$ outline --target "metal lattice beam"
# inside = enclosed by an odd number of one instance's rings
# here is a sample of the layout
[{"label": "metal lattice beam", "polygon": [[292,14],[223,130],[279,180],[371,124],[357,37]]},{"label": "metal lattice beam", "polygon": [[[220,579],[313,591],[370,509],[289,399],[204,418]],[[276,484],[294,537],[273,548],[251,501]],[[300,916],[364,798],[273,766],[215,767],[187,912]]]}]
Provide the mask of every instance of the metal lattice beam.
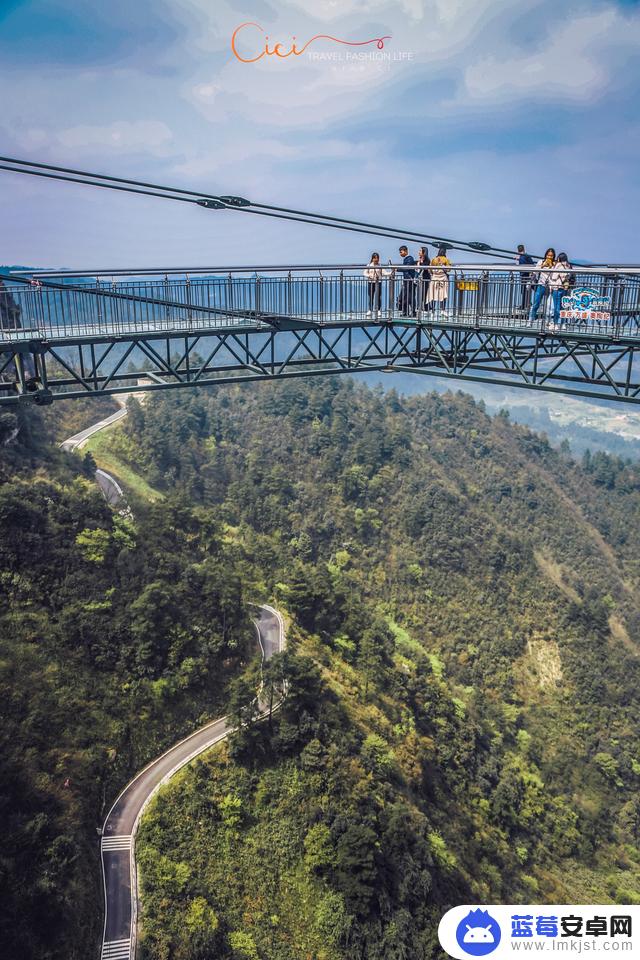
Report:
[{"label": "metal lattice beam", "polygon": [[635,268],[576,271],[592,302],[589,311],[569,310],[576,296],[563,294],[564,326],[557,331],[543,310],[539,318],[528,313],[527,288],[518,269],[501,266],[493,268],[457,267],[446,274],[446,314],[439,303],[428,304],[428,275],[408,279],[399,267],[377,283],[377,311],[370,281],[345,267],[327,276],[320,268],[269,276],[239,274],[205,277],[128,277],[117,285],[98,278],[95,284],[28,281],[13,289],[0,280],[0,406],[31,398],[43,403],[55,399],[147,389],[154,390],[376,370],[411,372],[640,403],[640,373],[636,363],[640,342],[640,270]]}]

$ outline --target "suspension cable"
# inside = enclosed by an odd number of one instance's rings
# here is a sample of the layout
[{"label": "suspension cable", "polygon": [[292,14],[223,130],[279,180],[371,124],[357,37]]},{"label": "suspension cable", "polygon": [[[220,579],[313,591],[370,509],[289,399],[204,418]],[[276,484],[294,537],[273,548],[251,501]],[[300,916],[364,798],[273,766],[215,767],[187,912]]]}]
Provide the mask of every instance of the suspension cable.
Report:
[{"label": "suspension cable", "polygon": [[35,176],[162,198],[188,202],[212,209],[231,209],[284,220],[334,228],[386,238],[400,239],[445,246],[450,249],[497,256],[501,259],[510,259],[515,256],[517,252],[483,243],[456,241],[412,230],[407,231],[397,228],[355,220],[250,201],[240,197],[216,195],[179,188],[169,187],[144,181],[133,180],[32,161],[0,156],[0,169]]},{"label": "suspension cable", "polygon": [[[153,183],[100,174],[33,161],[27,161],[9,157],[0,156],[0,162],[18,164],[24,167],[33,167],[38,169],[49,170],[67,174],[73,174],[77,176],[90,178],[94,180],[106,181],[149,188],[164,191],[168,191],[175,194],[184,194],[199,198],[205,197],[213,199],[221,199],[204,193],[191,191],[183,188],[173,188]],[[17,172],[30,172],[24,169]]]},{"label": "suspension cable", "polygon": [[[417,234],[413,236],[406,232],[390,232],[392,228],[388,230],[353,226],[323,221],[319,219],[312,219],[305,217],[295,217],[288,214],[283,214],[261,210],[255,210],[245,207],[237,207],[237,211],[284,220],[295,223],[304,223],[330,227],[335,229],[388,239],[406,240],[410,242],[419,242],[425,245],[430,242],[433,244],[437,239],[424,234]],[[466,253],[470,252],[467,244],[464,246],[450,240],[442,240],[448,249],[456,249]],[[502,253],[491,254],[498,258],[513,261],[513,256]],[[489,251],[479,251],[471,246],[471,250],[488,255]],[[360,221],[351,221],[355,224]]]},{"label": "suspension cable", "polygon": [[[181,196],[175,196],[166,192],[165,193],[138,189],[134,187],[121,186],[109,183],[102,183],[98,181],[89,181],[69,176],[32,170],[23,169],[0,163],[0,169],[55,180],[94,186],[167,199],[171,199],[184,202],[197,203],[197,201]],[[222,203],[219,206],[224,207]]]}]

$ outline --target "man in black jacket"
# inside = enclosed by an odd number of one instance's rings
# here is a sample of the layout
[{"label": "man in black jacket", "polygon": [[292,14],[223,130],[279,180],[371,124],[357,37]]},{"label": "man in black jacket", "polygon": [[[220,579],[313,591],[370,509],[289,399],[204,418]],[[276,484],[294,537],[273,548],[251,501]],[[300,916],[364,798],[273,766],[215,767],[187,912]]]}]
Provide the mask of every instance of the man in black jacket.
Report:
[{"label": "man in black jacket", "polygon": [[[524,271],[520,273],[521,299],[521,309],[526,311],[530,308],[531,292],[531,273]],[[518,252],[516,262],[518,266],[532,265],[535,263],[534,259],[527,253],[523,244],[519,244],[517,248]]]},{"label": "man in black jacket", "polygon": [[[406,269],[402,271],[402,284],[398,306],[404,316],[415,316],[415,283],[416,271],[411,269]],[[399,248],[399,253],[402,259],[403,266],[408,267],[412,267],[416,265],[416,261],[409,253],[407,246],[404,245]]]}]

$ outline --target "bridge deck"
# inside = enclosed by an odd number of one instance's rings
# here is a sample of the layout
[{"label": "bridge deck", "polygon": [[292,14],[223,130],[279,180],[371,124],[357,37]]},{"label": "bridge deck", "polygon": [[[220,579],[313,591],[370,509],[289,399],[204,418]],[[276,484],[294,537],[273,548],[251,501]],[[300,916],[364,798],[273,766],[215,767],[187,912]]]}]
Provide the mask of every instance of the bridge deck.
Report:
[{"label": "bridge deck", "polygon": [[640,375],[635,362],[640,345],[640,271],[633,268],[577,271],[575,288],[542,297],[537,313],[530,310],[533,291],[518,271],[501,266],[496,268],[458,267],[440,275],[439,283],[404,277],[400,269],[372,282],[354,270],[280,275],[228,275],[134,278],[110,282],[81,279],[36,281],[10,286],[0,281],[0,404],[35,394],[36,399],[135,389],[142,376],[152,383],[151,389],[371,369],[402,369],[470,379],[481,378],[533,388],[564,390],[640,403]]},{"label": "bridge deck", "polygon": [[527,335],[546,334],[589,336],[603,341],[640,340],[640,312],[614,327],[610,322],[565,321],[555,326],[547,315],[531,321],[526,315],[484,314],[480,317],[469,311],[421,311],[414,316],[407,316],[397,309],[374,315],[361,311],[335,313],[328,317],[321,317],[312,313],[293,315],[289,317],[265,314],[256,317],[250,314],[213,318],[208,317],[190,318],[179,323],[159,320],[121,322],[106,322],[98,320],[84,323],[48,326],[45,330],[36,325],[0,331],[0,352],[10,350],[14,345],[40,340],[57,345],[82,341],[90,342],[105,339],[126,339],[137,335],[179,338],[195,335],[201,336],[211,332],[253,333],[275,329],[285,330],[293,324],[295,329],[319,327],[323,328],[386,324],[391,323],[410,326],[431,325],[500,331]]}]

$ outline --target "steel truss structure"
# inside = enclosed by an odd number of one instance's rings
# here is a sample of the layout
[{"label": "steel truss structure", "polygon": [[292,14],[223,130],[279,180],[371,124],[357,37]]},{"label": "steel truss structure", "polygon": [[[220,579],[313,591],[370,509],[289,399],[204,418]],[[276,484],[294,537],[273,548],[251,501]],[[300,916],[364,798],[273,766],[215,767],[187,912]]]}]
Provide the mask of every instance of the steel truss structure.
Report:
[{"label": "steel truss structure", "polygon": [[38,299],[37,308],[15,295],[3,315],[12,317],[13,329],[0,329],[0,405],[95,395],[371,371],[410,372],[640,404],[640,373],[636,361],[640,345],[640,301],[636,271],[603,272],[600,284],[615,292],[609,320],[566,324],[557,329],[545,316],[533,323],[521,301],[522,278],[499,266],[495,276],[477,268],[457,269],[451,279],[450,312],[422,309],[422,299],[409,310],[398,307],[396,293],[407,289],[403,279],[388,279],[380,311],[367,315],[367,287],[359,276],[309,277],[240,277],[226,278],[212,290],[208,279],[198,291],[186,281],[143,281],[116,288],[114,282],[94,288],[52,285],[66,311],[49,306],[45,328],[41,284],[24,288],[25,296]]},{"label": "steel truss structure", "polygon": [[256,332],[246,329],[204,331],[193,337],[175,338],[157,334],[94,342],[26,343],[19,352],[6,354],[0,369],[0,374],[14,366],[18,373],[17,387],[5,382],[0,403],[61,398],[190,387],[368,371],[409,372],[593,397],[640,403],[640,377],[635,364],[640,342],[602,343],[587,337],[500,331],[462,329],[407,321],[371,325],[366,323]]}]

